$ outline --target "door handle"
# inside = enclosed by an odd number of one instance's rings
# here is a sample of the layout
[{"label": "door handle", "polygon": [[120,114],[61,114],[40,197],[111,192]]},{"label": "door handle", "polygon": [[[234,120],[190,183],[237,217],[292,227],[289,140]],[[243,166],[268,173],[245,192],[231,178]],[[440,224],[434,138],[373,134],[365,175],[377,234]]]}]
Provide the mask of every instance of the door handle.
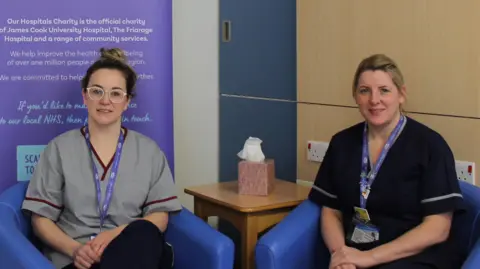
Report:
[{"label": "door handle", "polygon": [[224,20],[222,23],[222,41],[225,42],[230,42],[231,40],[231,31],[232,33],[231,21],[227,20]]}]

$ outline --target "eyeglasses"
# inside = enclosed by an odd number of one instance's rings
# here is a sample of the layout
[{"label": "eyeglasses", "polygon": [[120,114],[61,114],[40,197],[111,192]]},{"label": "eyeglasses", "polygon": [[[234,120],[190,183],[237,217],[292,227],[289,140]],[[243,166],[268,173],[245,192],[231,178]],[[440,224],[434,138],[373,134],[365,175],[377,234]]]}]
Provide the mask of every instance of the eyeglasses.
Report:
[{"label": "eyeglasses", "polygon": [[[109,99],[112,103],[121,103],[125,98],[127,94],[125,91],[118,89],[113,89],[115,90],[108,91]],[[90,99],[97,101],[102,99],[103,98],[105,94],[105,90],[101,88],[97,87],[90,87],[88,88],[87,89],[87,93]]]}]

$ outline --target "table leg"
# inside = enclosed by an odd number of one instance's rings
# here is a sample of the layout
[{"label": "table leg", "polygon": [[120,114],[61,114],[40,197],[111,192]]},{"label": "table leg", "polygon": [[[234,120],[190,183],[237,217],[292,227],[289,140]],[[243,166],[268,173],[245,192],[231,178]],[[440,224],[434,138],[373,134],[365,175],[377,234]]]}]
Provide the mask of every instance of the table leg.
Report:
[{"label": "table leg", "polygon": [[242,243],[241,241],[242,249],[242,269],[255,269],[255,257],[254,253],[257,240],[258,233],[257,226],[257,217],[249,214],[245,214],[243,218],[242,229],[240,230],[242,234]]},{"label": "table leg", "polygon": [[200,218],[207,222],[208,220],[208,216],[204,210],[203,209],[203,204],[201,200],[195,198],[194,201],[194,214]]}]

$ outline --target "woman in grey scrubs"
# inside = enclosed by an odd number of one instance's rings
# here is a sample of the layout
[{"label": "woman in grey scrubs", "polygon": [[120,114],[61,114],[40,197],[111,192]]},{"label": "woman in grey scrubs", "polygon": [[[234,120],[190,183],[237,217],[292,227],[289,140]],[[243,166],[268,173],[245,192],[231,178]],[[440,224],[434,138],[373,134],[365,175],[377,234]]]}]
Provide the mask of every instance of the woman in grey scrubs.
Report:
[{"label": "woman in grey scrubs", "polygon": [[82,81],[82,92],[83,100],[88,110],[88,123],[84,127],[66,132],[53,139],[47,146],[41,156],[29,185],[23,205],[23,210],[32,214],[32,224],[35,234],[44,244],[44,253],[57,268],[156,268],[170,268],[173,254],[162,236],[168,224],[168,213],[181,210],[181,206],[175,194],[173,178],[165,155],[153,140],[135,131],[122,127],[121,118],[135,94],[137,75],[127,62],[124,53],[119,49],[100,49],[101,56],[87,71]]}]

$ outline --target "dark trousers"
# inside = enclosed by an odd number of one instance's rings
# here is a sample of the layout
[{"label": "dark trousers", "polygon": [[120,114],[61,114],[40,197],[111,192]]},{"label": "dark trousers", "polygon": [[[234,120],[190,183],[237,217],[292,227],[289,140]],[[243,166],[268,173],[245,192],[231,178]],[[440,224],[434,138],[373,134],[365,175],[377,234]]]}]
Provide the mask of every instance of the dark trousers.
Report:
[{"label": "dark trousers", "polygon": [[[91,269],[128,269],[168,269],[172,268],[173,255],[173,251],[165,241],[163,234],[155,225],[148,221],[144,220],[136,220],[130,224],[105,248],[99,264],[92,265]],[[62,269],[71,269],[75,268],[73,263]]]}]

